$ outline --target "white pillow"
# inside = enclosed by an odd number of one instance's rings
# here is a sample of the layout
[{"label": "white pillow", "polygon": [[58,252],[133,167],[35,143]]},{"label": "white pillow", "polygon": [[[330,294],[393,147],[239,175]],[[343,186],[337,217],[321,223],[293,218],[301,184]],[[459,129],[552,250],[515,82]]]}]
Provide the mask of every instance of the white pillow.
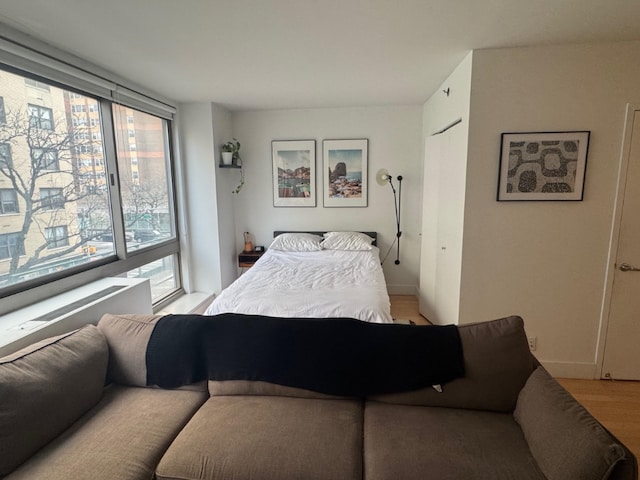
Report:
[{"label": "white pillow", "polygon": [[321,236],[307,233],[283,233],[276,237],[269,247],[271,249],[283,251],[304,252],[318,251],[322,250],[321,244],[322,238]]},{"label": "white pillow", "polygon": [[360,251],[367,250],[371,250],[374,239],[363,233],[357,232],[328,232],[324,234],[324,239],[321,244],[323,249],[332,250]]}]

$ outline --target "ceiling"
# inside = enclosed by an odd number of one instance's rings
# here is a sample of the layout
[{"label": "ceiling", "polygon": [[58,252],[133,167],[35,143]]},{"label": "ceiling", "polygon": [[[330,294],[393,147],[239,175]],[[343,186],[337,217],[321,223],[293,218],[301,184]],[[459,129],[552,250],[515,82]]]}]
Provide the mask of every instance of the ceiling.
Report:
[{"label": "ceiling", "polygon": [[421,104],[433,93],[470,50],[486,48],[640,40],[640,1],[632,0],[132,0],[0,0],[1,21],[178,102],[215,102],[234,110]]}]

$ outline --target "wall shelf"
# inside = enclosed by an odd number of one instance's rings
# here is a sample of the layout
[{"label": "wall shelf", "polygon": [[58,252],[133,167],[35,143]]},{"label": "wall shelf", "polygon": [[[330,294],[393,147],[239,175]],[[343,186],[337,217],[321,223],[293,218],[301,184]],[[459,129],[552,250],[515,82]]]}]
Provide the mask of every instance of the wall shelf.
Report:
[{"label": "wall shelf", "polygon": [[234,168],[238,169],[242,168],[241,165],[232,164],[228,165],[224,164],[219,164],[219,168]]}]

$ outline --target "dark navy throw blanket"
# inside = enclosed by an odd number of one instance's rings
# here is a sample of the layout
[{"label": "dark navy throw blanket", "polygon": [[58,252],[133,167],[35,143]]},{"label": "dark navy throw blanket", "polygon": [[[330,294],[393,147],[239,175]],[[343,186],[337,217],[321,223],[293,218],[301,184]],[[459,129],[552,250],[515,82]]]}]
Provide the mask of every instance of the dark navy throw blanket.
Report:
[{"label": "dark navy throw blanket", "polygon": [[146,352],[147,384],[171,388],[203,380],[245,380],[262,381],[311,390],[331,395],[360,396],[413,390],[432,385],[445,383],[464,375],[462,348],[457,326],[418,326],[391,324],[376,324],[348,318],[282,318],[235,314],[221,314],[213,316],[189,315],[168,315],[158,321],[152,333]]}]

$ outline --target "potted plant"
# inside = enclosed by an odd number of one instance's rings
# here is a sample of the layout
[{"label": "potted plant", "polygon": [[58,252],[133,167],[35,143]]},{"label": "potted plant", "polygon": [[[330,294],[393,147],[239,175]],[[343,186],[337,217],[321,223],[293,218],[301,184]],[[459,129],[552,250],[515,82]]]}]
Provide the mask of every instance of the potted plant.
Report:
[{"label": "potted plant", "polygon": [[221,148],[222,152],[222,161],[224,165],[238,164],[240,145],[239,141],[234,137],[233,141],[229,141],[223,144]]}]

